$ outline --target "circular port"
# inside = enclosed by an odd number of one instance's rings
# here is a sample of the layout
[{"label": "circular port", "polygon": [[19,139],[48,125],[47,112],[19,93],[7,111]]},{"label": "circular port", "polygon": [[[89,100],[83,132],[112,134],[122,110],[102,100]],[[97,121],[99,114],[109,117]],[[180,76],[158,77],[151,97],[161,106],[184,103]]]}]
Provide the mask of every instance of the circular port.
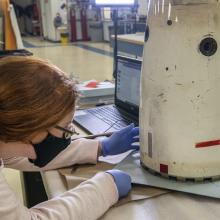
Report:
[{"label": "circular port", "polygon": [[213,38],[209,37],[204,39],[200,42],[199,48],[201,52],[204,56],[211,56],[215,54],[217,50],[218,46],[216,40]]}]

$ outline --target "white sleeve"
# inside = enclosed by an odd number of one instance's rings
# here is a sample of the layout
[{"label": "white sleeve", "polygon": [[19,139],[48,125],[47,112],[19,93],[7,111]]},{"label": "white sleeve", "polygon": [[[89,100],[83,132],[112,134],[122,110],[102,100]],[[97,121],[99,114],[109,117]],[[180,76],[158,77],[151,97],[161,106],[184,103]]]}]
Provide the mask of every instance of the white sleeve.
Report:
[{"label": "white sleeve", "polygon": [[111,206],[117,202],[118,198],[118,194],[116,186],[113,179],[110,174],[104,173],[100,173],[95,176],[91,179],[81,184],[73,190],[70,190],[59,196],[45,202],[39,204],[30,209],[28,209],[22,205],[8,185],[1,171],[0,172],[0,213],[1,219],[8,220],[91,220],[96,219],[102,216]]},{"label": "white sleeve", "polygon": [[78,140],[71,142],[71,143],[67,148],[62,151],[51,161],[44,167],[40,168],[34,165],[33,163],[29,162],[28,158],[22,157],[10,158],[6,160],[4,160],[4,163],[5,167],[10,168],[17,169],[23,171],[36,171],[51,170],[64,167],[70,166],[76,164],[82,164],[87,163],[96,164],[97,162],[97,158],[99,141],[98,140],[78,139]]}]

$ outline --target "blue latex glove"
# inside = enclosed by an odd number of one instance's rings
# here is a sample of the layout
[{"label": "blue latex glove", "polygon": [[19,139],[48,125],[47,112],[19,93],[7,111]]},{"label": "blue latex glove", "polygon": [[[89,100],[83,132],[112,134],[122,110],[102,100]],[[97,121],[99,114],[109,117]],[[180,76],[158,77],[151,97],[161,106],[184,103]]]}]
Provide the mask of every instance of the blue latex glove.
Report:
[{"label": "blue latex glove", "polygon": [[133,149],[137,150],[139,149],[139,145],[131,145],[135,142],[139,142],[139,127],[134,127],[134,124],[132,124],[126,127],[121,130],[114,133],[109,137],[104,139],[101,141],[102,151],[102,155],[105,156],[112,155],[116,155],[127,151]]},{"label": "blue latex glove", "polygon": [[118,190],[119,198],[119,199],[127,195],[131,189],[131,177],[126,173],[122,171],[118,170],[107,170],[109,171],[105,171],[113,176],[113,177]]}]

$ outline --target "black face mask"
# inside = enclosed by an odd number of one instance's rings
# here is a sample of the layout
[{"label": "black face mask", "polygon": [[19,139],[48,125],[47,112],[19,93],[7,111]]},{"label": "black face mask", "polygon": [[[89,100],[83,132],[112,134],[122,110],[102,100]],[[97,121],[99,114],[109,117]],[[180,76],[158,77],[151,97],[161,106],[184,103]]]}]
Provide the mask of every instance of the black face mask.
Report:
[{"label": "black face mask", "polygon": [[65,137],[61,138],[56,137],[49,133],[48,134],[48,135],[41,143],[37,144],[32,144],[34,148],[37,157],[35,160],[29,159],[29,161],[39,167],[43,167],[46,165],[53,159],[71,143],[71,138],[66,139]]}]

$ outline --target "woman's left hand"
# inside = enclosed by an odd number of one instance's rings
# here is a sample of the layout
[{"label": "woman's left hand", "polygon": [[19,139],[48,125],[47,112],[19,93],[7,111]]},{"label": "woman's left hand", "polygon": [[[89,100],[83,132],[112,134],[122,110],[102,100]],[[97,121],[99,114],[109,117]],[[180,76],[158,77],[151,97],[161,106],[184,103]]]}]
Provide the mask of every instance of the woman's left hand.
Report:
[{"label": "woman's left hand", "polygon": [[133,143],[138,142],[139,142],[139,127],[134,127],[134,124],[130,124],[130,125],[114,133],[109,137],[104,139],[101,141],[102,153],[103,156],[114,155],[120,154],[132,149],[137,150],[139,149],[139,145]]}]

